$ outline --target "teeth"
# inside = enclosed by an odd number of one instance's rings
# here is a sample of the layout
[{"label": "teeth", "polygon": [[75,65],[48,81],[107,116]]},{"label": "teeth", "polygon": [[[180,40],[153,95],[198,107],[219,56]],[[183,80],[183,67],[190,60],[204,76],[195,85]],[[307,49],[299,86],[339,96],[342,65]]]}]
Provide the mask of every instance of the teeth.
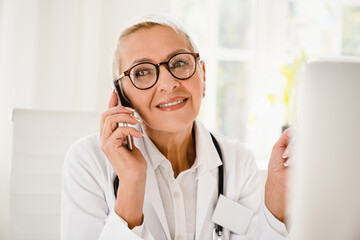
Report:
[{"label": "teeth", "polygon": [[157,106],[159,107],[159,108],[171,106],[181,103],[185,101],[185,99],[183,99],[178,101],[170,103],[169,103],[162,105]]}]

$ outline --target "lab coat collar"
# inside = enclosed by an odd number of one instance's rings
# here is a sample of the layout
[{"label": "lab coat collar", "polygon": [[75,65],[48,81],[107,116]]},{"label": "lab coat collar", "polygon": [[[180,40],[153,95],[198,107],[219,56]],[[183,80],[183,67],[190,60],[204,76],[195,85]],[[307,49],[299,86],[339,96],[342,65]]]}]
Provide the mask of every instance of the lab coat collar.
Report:
[{"label": "lab coat collar", "polygon": [[144,138],[143,136],[145,146],[149,156],[148,161],[152,166],[154,170],[158,167],[163,160],[166,160],[166,158],[158,149],[153,142],[149,137],[146,132],[141,126],[142,133],[144,134]]},{"label": "lab coat collar", "polygon": [[196,157],[198,158],[198,162],[203,164],[199,164],[199,168],[197,174],[197,179],[205,173],[205,172],[213,169],[216,168],[222,164],[221,159],[220,159],[211,137],[210,133],[206,128],[200,121],[196,119],[195,122],[195,129],[196,151]]},{"label": "lab coat collar", "polygon": [[[171,239],[169,230],[164,209],[156,178],[155,173],[155,168],[159,165],[161,161],[160,157],[158,152],[155,156],[159,157],[153,162],[149,155],[154,153],[146,145],[151,143],[154,145],[148,137],[149,143],[145,138],[146,133],[140,124],[138,124],[137,129],[143,133],[144,137],[140,139],[134,139],[135,144],[142,153],[148,164],[147,169],[147,176],[145,192],[145,202],[148,198],[160,222],[165,234],[167,239]],[[151,225],[154,221],[150,220],[150,221],[147,220],[147,216],[152,215],[152,211],[144,206],[144,210],[145,221]],[[146,202],[143,204],[146,205]]]}]

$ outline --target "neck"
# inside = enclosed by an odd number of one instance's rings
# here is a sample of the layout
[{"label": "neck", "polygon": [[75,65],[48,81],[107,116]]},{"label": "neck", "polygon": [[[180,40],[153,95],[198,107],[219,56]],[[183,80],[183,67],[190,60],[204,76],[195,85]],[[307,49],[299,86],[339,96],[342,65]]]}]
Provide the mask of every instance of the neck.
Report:
[{"label": "neck", "polygon": [[182,131],[176,132],[169,132],[154,130],[149,127],[144,125],[144,129],[149,137],[160,151],[170,162],[172,166],[174,173],[175,179],[181,172],[190,168],[193,164],[195,160],[196,155],[195,148],[195,140],[192,131],[194,123],[190,125],[190,126]]}]

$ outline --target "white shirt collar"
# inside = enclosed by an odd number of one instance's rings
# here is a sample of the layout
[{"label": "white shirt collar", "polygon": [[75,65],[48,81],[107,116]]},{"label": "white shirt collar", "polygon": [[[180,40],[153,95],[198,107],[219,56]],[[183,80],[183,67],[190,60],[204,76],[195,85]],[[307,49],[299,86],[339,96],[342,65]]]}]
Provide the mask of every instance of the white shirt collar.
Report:
[{"label": "white shirt collar", "polygon": [[162,154],[149,137],[144,129],[142,127],[142,131],[144,135],[144,145],[149,157],[148,162],[150,162],[151,163],[154,170],[158,167],[163,160],[166,160],[166,157]]},{"label": "white shirt collar", "polygon": [[[207,171],[217,167],[222,164],[220,158],[212,140],[209,131],[205,127],[200,121],[196,119],[195,122],[195,134],[196,154],[196,158],[194,163],[191,169],[197,169],[197,178]],[[141,131],[144,135],[144,145],[149,159],[147,159],[152,166],[154,170],[158,167],[163,160],[167,160],[165,156],[160,152],[153,142],[149,137],[141,126]]]},{"label": "white shirt collar", "polygon": [[197,158],[199,158],[199,162],[203,163],[203,165],[199,165],[198,173],[197,174],[197,178],[207,171],[211,170],[215,168],[216,168],[222,164],[222,162],[217,151],[215,146],[212,140],[210,133],[202,123],[197,119],[195,121],[195,128],[196,150]]}]

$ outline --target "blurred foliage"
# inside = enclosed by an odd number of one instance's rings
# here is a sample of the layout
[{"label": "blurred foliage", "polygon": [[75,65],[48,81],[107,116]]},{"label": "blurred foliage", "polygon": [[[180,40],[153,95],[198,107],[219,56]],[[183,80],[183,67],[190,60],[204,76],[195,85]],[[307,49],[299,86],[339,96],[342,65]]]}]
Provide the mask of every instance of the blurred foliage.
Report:
[{"label": "blurred foliage", "polygon": [[[280,67],[280,71],[284,77],[285,83],[282,96],[277,95],[273,93],[269,93],[266,95],[268,103],[270,108],[271,107],[278,102],[284,104],[286,112],[284,126],[289,126],[292,124],[295,117],[295,100],[299,83],[298,82],[298,75],[303,65],[308,60],[303,50],[299,58],[295,57],[292,64],[286,65]],[[259,119],[259,112],[251,117],[249,123],[252,124]]]},{"label": "blurred foliage", "polygon": [[306,62],[307,58],[303,50],[302,53],[300,57],[298,58],[295,57],[292,64],[290,65],[286,65],[281,67],[280,70],[285,79],[285,86],[283,92],[282,102],[284,103],[286,110],[285,126],[289,126],[291,123],[291,119],[294,118],[295,113],[294,112],[294,104],[296,92],[298,84],[298,76],[301,69],[302,65]]},{"label": "blurred foliage", "polygon": [[[278,102],[284,104],[286,112],[284,126],[289,126],[292,124],[295,117],[295,101],[297,90],[298,84],[298,75],[304,63],[305,65],[307,58],[303,50],[300,57],[295,57],[292,64],[286,65],[280,67],[280,71],[284,77],[285,82],[281,97],[277,94],[271,93],[266,94],[267,100],[269,104],[269,109]],[[250,125],[255,123],[261,116],[261,113],[256,113],[250,117],[249,122]]]}]

